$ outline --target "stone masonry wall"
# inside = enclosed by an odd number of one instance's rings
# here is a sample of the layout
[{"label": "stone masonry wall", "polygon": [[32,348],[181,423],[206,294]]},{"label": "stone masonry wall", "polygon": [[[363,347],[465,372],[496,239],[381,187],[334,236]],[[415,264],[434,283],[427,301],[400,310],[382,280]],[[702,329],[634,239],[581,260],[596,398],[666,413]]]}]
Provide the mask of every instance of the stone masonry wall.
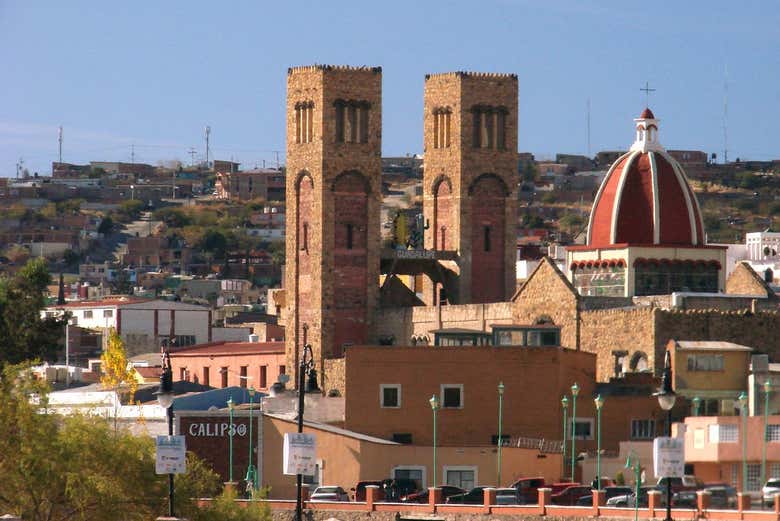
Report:
[{"label": "stone masonry wall", "polygon": [[768,296],[767,288],[762,282],[759,277],[748,264],[739,262],[726,282],[726,293],[744,295],[757,295]]},{"label": "stone masonry wall", "polygon": [[607,310],[586,311],[582,313],[580,349],[597,355],[597,381],[606,382],[615,375],[615,359],[611,352],[615,351],[628,351],[627,356],[629,360],[637,353],[642,353],[647,357],[648,367],[653,368],[655,352],[655,338],[654,317],[658,309],[647,307],[630,309],[623,308]]},{"label": "stone masonry wall", "polygon": [[561,345],[573,349],[579,349],[579,327],[577,323],[578,311],[578,296],[574,289],[552,263],[549,259],[545,257],[523,287],[519,290],[514,299],[514,305],[513,316],[515,324],[528,325],[536,323],[540,319],[546,317],[551,318],[554,324],[561,327]]}]

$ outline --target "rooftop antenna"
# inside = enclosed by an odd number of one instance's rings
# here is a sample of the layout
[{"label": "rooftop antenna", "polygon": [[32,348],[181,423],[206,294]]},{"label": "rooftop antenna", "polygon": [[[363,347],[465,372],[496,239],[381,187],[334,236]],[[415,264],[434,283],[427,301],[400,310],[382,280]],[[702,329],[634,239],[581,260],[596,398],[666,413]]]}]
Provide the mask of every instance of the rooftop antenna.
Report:
[{"label": "rooftop antenna", "polygon": [[655,92],[656,90],[655,88],[651,88],[649,87],[649,83],[647,80],[644,88],[640,88],[640,90],[645,92],[646,100],[646,108],[649,108],[649,96],[651,92]]},{"label": "rooftop antenna", "polygon": [[23,170],[24,160],[21,156],[18,161],[17,164],[17,168],[16,177],[18,180]]},{"label": "rooftop antenna", "polygon": [[589,158],[591,154],[591,127],[590,123],[591,113],[591,105],[590,98],[587,98],[587,104],[586,102],[587,108],[587,154]]},{"label": "rooftop antenna", "polygon": [[279,158],[279,151],[274,151],[276,162],[276,167],[277,171],[280,167]]},{"label": "rooftop antenna", "polygon": [[189,153],[191,157],[191,165],[189,166],[194,166],[195,160],[196,151],[195,147],[191,147],[189,151]]},{"label": "rooftop antenna", "polygon": [[209,164],[209,143],[211,128],[207,125],[205,128],[205,149],[206,167],[208,170]]},{"label": "rooftop antenna", "polygon": [[58,146],[59,150],[58,157],[58,162],[62,164],[62,154],[63,132],[63,127],[59,125],[58,130]]},{"label": "rooftop antenna", "polygon": [[131,144],[131,164],[133,164],[135,163],[135,159],[134,144]]},{"label": "rooftop antenna", "polygon": [[728,74],[727,63],[724,66],[724,99],[723,122],[724,155],[723,153],[724,160],[724,164],[728,164],[728,134],[727,130],[728,110]]}]

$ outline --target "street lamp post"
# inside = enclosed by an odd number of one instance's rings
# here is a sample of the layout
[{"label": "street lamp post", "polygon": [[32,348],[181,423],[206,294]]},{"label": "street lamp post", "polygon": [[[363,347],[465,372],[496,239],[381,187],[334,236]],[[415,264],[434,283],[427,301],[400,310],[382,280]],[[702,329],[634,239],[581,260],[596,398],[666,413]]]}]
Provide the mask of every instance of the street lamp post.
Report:
[{"label": "street lamp post", "polygon": [[596,464],[596,470],[597,474],[596,481],[596,490],[601,490],[601,469],[600,465],[601,447],[601,412],[604,402],[603,398],[599,394],[594,400],[597,413],[597,441]]},{"label": "street lamp post", "polygon": [[[664,368],[661,381],[661,385],[657,392],[653,394],[658,400],[660,407],[667,412],[667,419],[666,426],[667,436],[671,438],[672,410],[676,400],[676,395],[673,389],[673,377],[671,365],[671,352],[667,350],[665,356]],[[664,476],[666,479],[666,521],[672,521],[671,512],[671,476]]]},{"label": "street lamp post", "polygon": [[433,394],[429,401],[432,410],[433,416],[433,470],[432,474],[433,478],[433,487],[436,487],[437,477],[437,411],[439,408],[439,400],[436,394]]},{"label": "street lamp post", "polygon": [[562,451],[562,455],[563,467],[562,476],[566,474],[567,458],[567,442],[568,420],[567,416],[568,408],[568,399],[566,395],[564,395],[561,401],[562,408],[563,414],[563,432]]},{"label": "street lamp post", "polygon": [[[314,367],[314,359],[311,345],[305,342],[298,369],[298,407],[297,432],[302,434],[305,405],[305,392],[318,392],[317,376]],[[296,521],[302,521],[302,474],[296,474],[296,481],[297,493],[296,504]],[[307,336],[308,327],[304,325],[304,340]],[[306,379],[308,374],[308,383]]]},{"label": "street lamp post", "polygon": [[497,481],[496,486],[500,488],[501,484],[502,447],[503,443],[502,436],[502,416],[503,404],[504,386],[503,382],[499,382],[498,387],[499,406],[498,425],[498,431],[497,472]]},{"label": "street lamp post", "polygon": [[253,400],[255,393],[254,387],[250,387],[248,390],[249,398],[249,456],[247,472],[245,478],[248,487],[251,491],[252,498],[257,487],[257,476],[256,469],[254,465],[253,450]]},{"label": "street lamp post", "polygon": [[571,386],[572,400],[571,434],[571,482],[575,482],[576,447],[576,401],[579,390],[578,384],[576,382]]},{"label": "street lamp post", "polygon": [[638,521],[639,492],[641,479],[641,462],[637,454],[632,449],[628,454],[624,468],[633,470],[634,474],[634,517],[635,521]]},{"label": "street lamp post", "polygon": [[743,494],[747,491],[747,463],[746,459],[747,451],[747,408],[748,396],[743,390],[738,397],[738,401],[740,408],[740,412],[742,427],[741,437],[742,445],[742,485],[741,490]]},{"label": "street lamp post", "polygon": [[[762,450],[761,479],[762,486],[766,483],[767,479],[766,470],[766,454],[768,438],[768,426],[769,404],[769,399],[772,388],[771,382],[768,380],[763,384],[764,396],[764,432]],[[763,505],[763,497],[762,499],[762,507]]]},{"label": "street lamp post", "polygon": [[[159,405],[166,409],[168,424],[168,435],[173,437],[173,402],[174,398],[171,362],[167,346],[163,354],[162,369],[159,388],[156,394]],[[174,518],[174,474],[168,474],[169,480],[169,517]]]},{"label": "street lamp post", "polygon": [[697,396],[692,399],[694,416],[698,417],[699,415],[701,400],[702,399]]},{"label": "street lamp post", "polygon": [[227,402],[229,413],[229,474],[229,482],[233,484],[233,447],[234,425],[233,421],[234,409],[235,404],[230,396]]}]

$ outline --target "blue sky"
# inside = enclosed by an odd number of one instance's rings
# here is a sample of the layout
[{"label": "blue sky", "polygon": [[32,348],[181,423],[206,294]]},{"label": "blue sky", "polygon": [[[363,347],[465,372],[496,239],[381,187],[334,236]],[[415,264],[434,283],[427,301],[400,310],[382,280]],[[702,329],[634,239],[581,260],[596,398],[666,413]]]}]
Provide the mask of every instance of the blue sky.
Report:
[{"label": "blue sky", "polygon": [[13,176],[20,156],[31,171],[49,173],[51,161],[57,159],[57,126],[64,125],[64,160],[78,163],[93,160],[129,160],[133,143],[136,161],[189,160],[190,146],[203,158],[203,128],[210,124],[212,149],[217,158],[241,160],[245,167],[275,162],[275,150],[284,155],[284,99],[287,66],[317,63],[383,66],[383,155],[421,153],[422,88],[425,73],[458,70],[513,72],[520,76],[519,150],[551,157],[555,152],[587,153],[586,104],[591,104],[591,151],[628,147],[633,137],[631,120],[642,110],[646,96],[639,90],[647,80],[657,91],[650,96],[650,106],[662,121],[660,139],[667,148],[723,153],[724,78],[728,78],[728,158],[780,159],[780,1],[533,1],[529,0],[433,1],[231,1],[109,2],[0,0],[0,176]]}]

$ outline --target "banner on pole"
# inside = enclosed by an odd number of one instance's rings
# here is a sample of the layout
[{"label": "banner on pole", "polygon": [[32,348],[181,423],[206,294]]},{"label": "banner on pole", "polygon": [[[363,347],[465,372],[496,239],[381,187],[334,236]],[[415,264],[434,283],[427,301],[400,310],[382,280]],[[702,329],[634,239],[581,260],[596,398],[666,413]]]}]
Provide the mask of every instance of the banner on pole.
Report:
[{"label": "banner on pole", "polygon": [[313,476],[316,470],[316,440],[315,435],[303,433],[285,433],[284,440],[283,457],[284,467],[283,471],[285,475],[295,475],[299,474]]},{"label": "banner on pole", "polygon": [[156,474],[177,474],[186,472],[186,449],[184,436],[171,436],[161,435],[156,437]]},{"label": "banner on pole", "polygon": [[654,439],[653,447],[654,465],[654,474],[658,477],[683,477],[685,460],[684,453],[684,439],[673,437],[658,437]]}]

